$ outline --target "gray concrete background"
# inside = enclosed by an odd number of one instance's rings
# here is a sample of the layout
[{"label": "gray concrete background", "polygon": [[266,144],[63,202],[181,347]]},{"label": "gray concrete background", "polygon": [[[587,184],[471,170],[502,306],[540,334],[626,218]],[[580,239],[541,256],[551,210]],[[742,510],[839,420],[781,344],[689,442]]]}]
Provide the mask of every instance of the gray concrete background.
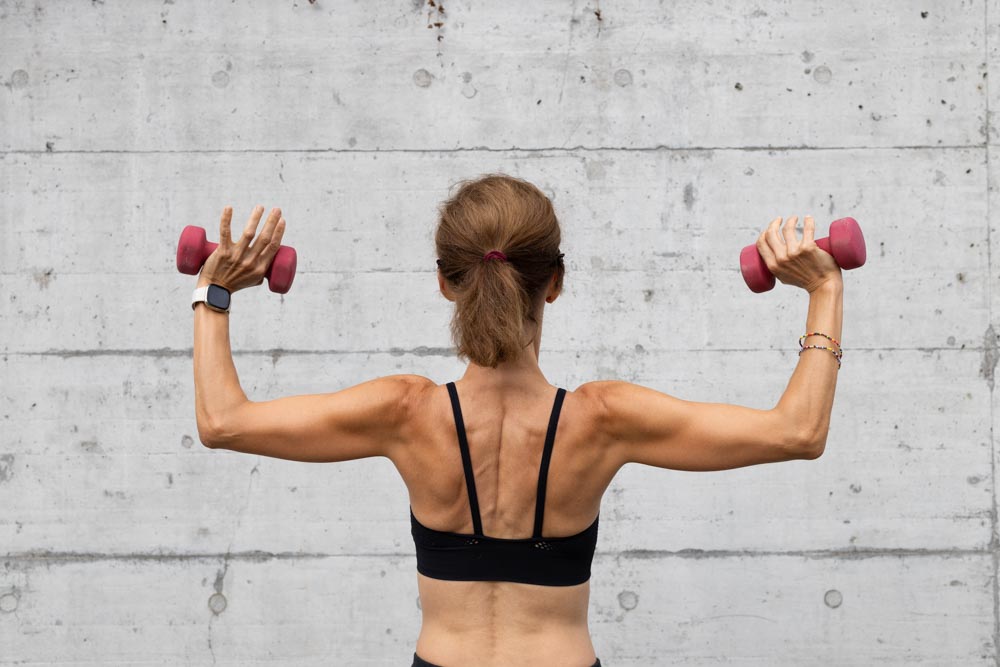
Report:
[{"label": "gray concrete background", "polygon": [[445,383],[463,371],[448,347],[449,304],[437,294],[432,242],[435,208],[453,181],[496,169],[527,178],[550,193],[563,224],[568,271],[565,296],[547,311],[541,364],[553,383],[571,388],[594,378],[627,378],[687,399],[772,407],[793,371],[808,298],[793,287],[753,296],[736,271],[738,253],[775,216],[814,214],[819,237],[838,216],[856,216],[868,237],[869,265],[845,275],[844,359],[826,454],[819,460],[701,474],[626,466],[605,496],[589,616],[598,655],[611,667],[650,665],[999,665],[994,421],[998,268],[990,262],[1000,216],[996,192],[999,89],[986,75],[1000,67],[1000,0],[690,2],[459,2],[293,2],[0,1],[0,664],[409,665],[420,621],[405,488],[387,459],[312,465],[205,449],[198,443],[194,414],[189,296],[196,279],[175,272],[172,252],[184,224],[202,225],[216,241],[219,210],[230,204],[241,222],[255,204],[281,207],[289,223],[284,242],[299,249],[299,274],[288,296],[248,289],[234,298],[232,344],[243,387],[252,399],[337,390],[380,375],[412,371]]}]

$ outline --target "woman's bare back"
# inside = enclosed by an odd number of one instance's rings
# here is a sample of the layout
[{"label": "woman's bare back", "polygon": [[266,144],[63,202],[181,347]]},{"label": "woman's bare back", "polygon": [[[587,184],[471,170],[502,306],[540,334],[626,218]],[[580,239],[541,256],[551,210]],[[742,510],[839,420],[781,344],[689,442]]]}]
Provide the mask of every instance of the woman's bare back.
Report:
[{"label": "woman's bare back", "polygon": [[[508,665],[592,664],[595,656],[587,625],[590,581],[574,586],[547,586],[507,582],[437,580],[417,574],[424,624],[415,650],[423,659],[444,664]],[[505,390],[456,383],[468,440],[484,534],[499,538],[527,538],[532,536],[539,470],[548,419],[557,387],[541,383]],[[469,533],[474,532],[453,413],[445,385],[426,388],[418,398],[408,446],[399,448],[394,462],[408,488],[412,511],[423,526],[442,531]],[[576,535],[591,525],[598,514],[603,493],[621,465],[610,456],[607,445],[594,436],[592,397],[579,392],[566,392],[549,466],[542,536],[549,537]]]}]

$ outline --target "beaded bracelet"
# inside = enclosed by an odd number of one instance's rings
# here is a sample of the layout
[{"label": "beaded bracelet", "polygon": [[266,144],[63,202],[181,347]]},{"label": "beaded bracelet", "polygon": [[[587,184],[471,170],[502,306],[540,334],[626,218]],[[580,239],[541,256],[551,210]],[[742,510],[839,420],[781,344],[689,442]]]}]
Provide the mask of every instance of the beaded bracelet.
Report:
[{"label": "beaded bracelet", "polygon": [[828,350],[834,355],[837,360],[838,366],[838,371],[841,367],[841,360],[843,352],[839,349],[836,350],[830,347],[815,345],[802,345],[805,338],[811,335],[820,335],[830,340],[840,348],[840,343],[833,338],[825,334],[818,332],[812,332],[802,335],[799,339],[800,350],[799,355],[807,349],[823,349]]},{"label": "beaded bracelet", "polygon": [[838,364],[838,371],[841,367],[842,363],[838,354],[837,351],[832,348],[823,346],[818,346],[810,345],[806,346],[800,350],[799,355],[808,349],[824,349],[833,352]]},{"label": "beaded bracelet", "polygon": [[803,334],[799,339],[799,343],[800,347],[803,347],[803,340],[809,336],[815,335],[819,335],[824,337],[833,342],[838,348],[841,347],[840,342],[824,333],[818,332],[814,332]]}]

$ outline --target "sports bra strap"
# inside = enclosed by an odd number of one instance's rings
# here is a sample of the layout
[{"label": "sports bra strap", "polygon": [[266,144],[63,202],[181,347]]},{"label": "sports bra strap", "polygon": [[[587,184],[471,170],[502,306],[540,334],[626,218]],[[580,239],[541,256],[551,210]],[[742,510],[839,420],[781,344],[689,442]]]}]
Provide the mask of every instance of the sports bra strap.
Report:
[{"label": "sports bra strap", "polygon": [[536,499],[535,519],[533,537],[542,538],[542,531],[546,493],[547,477],[552,450],[561,408],[566,391],[564,388],[558,388],[548,426],[540,468]]},{"label": "sports bra strap", "polygon": [[447,386],[453,410],[461,453],[474,530],[474,535],[483,536],[482,525],[471,462],[471,458],[465,430],[464,422],[454,382],[448,382]]}]

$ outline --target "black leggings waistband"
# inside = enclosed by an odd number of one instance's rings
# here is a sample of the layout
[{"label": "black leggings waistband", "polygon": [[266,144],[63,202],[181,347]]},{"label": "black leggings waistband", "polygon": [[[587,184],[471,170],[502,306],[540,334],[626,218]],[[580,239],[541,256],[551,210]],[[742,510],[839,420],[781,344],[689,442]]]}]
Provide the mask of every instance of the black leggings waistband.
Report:
[{"label": "black leggings waistband", "polygon": [[[440,666],[422,659],[414,652],[414,659],[411,667],[442,667]],[[602,667],[599,657],[591,667]]]}]

